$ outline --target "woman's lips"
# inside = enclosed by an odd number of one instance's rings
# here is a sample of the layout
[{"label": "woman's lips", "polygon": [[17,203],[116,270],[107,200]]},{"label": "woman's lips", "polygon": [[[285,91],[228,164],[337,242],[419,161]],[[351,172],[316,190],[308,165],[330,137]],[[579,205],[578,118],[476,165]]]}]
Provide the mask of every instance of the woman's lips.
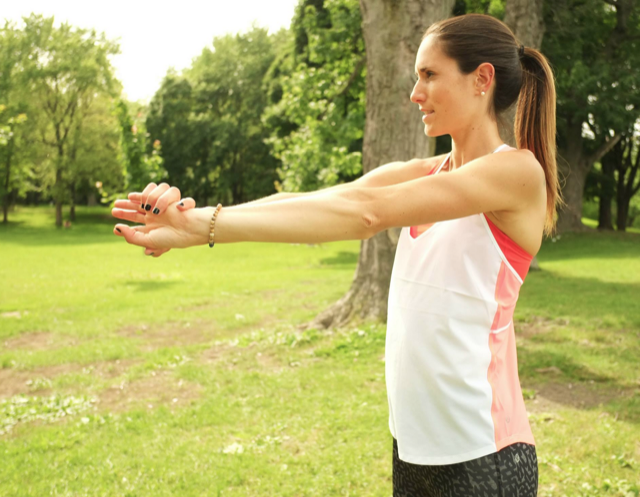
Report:
[{"label": "woman's lips", "polygon": [[434,114],[434,111],[424,111],[425,113],[422,119],[424,123],[425,122]]}]

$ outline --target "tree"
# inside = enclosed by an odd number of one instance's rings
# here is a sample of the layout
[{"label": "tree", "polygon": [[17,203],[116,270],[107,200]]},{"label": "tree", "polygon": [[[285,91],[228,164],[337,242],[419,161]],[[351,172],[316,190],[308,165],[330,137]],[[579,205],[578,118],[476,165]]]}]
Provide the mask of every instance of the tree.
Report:
[{"label": "tree", "polygon": [[598,197],[599,201],[598,230],[613,230],[612,209],[612,201],[615,196],[616,185],[615,180],[616,160],[622,160],[618,156],[620,149],[621,151],[620,142],[618,142],[609,153],[602,157],[601,162],[601,171],[593,170],[587,175],[585,189],[586,197]]},{"label": "tree", "polygon": [[194,174],[202,181],[198,187],[202,196],[208,198],[214,194],[227,203],[241,203],[257,198],[266,192],[273,192],[278,162],[271,154],[264,140],[269,136],[267,128],[261,118],[269,102],[265,95],[265,77],[275,58],[273,42],[266,29],[255,26],[245,33],[214,38],[213,49],[205,48],[185,75],[194,87],[194,113],[192,119],[194,138]]},{"label": "tree", "polygon": [[[194,167],[196,161],[193,156],[193,125],[192,121],[193,103],[192,85],[189,81],[179,75],[171,69],[162,81],[160,89],[156,92],[151,100],[145,123],[150,136],[147,145],[147,153],[153,153],[153,143],[160,143],[162,160],[164,167],[167,172],[167,180],[172,184],[180,185],[183,190],[193,192],[199,178],[195,178]],[[198,194],[194,192],[192,196],[198,199]]]},{"label": "tree", "polygon": [[563,195],[568,205],[558,213],[558,232],[584,229],[581,220],[585,180],[594,163],[599,162],[616,144],[620,138],[620,132],[636,119],[634,108],[638,107],[637,87],[640,83],[640,56],[635,44],[639,37],[638,7],[633,0],[561,0],[545,6],[545,22],[547,29],[542,45],[543,52],[549,57],[556,75],[558,95],[558,167],[565,180]]},{"label": "tree", "polygon": [[617,215],[616,226],[618,231],[626,231],[626,227],[631,226],[629,222],[629,215],[631,199],[640,191],[640,141],[637,131],[630,130],[622,135],[621,139],[609,154],[613,156],[611,161],[617,173],[616,196]]},{"label": "tree", "polygon": [[162,155],[169,182],[180,185],[203,203],[209,203],[209,199],[229,204],[244,202],[273,192],[278,162],[270,153],[264,141],[268,136],[267,126],[260,120],[267,103],[265,77],[275,57],[272,39],[265,29],[254,27],[246,33],[219,37],[213,40],[213,49],[205,48],[189,69],[179,75],[173,71],[167,74],[160,89],[152,98],[146,123],[152,140],[160,140]]},{"label": "tree", "polygon": [[294,37],[289,42],[284,57],[275,61],[272,70],[274,74],[270,82],[276,89],[269,94],[276,95],[276,103],[267,109],[265,121],[272,130],[269,142],[282,164],[278,171],[282,190],[288,191],[312,191],[356,178],[362,172],[362,145],[365,111],[365,56],[358,0],[303,0],[298,4],[291,27]]},{"label": "tree", "polygon": [[[366,88],[366,118],[363,147],[363,169],[365,173],[379,166],[389,162],[433,155],[435,140],[426,138],[419,111],[409,98],[413,87],[415,58],[423,33],[430,24],[450,16],[454,1],[436,2],[426,2],[418,0],[360,0],[367,61]],[[386,322],[388,293],[394,253],[398,238],[398,227],[377,234],[371,238],[361,242],[360,256],[351,288],[343,297],[305,326],[326,327],[340,326],[354,319],[373,319]]]},{"label": "tree", "polygon": [[120,133],[120,147],[124,187],[124,191],[142,191],[148,183],[153,182],[159,183],[167,174],[162,165],[163,161],[160,152],[160,140],[150,141],[150,134],[146,130],[142,116],[143,110],[139,109],[134,118],[130,113],[130,105],[122,99],[117,101],[115,112],[118,120]]},{"label": "tree", "polygon": [[97,183],[99,192],[103,189],[108,190],[126,191],[124,177],[124,167],[120,145],[120,128],[116,111],[116,103],[112,97],[105,95],[98,95],[94,100],[91,106],[83,106],[87,111],[70,135],[68,145],[69,156],[68,181],[70,204],[70,220],[75,220],[75,205],[81,196],[90,196],[95,193]]},{"label": "tree", "polygon": [[26,49],[23,34],[14,24],[6,22],[4,27],[0,31],[0,182],[0,195],[2,199],[3,213],[3,223],[8,223],[8,211],[15,197],[23,193],[28,187],[29,174],[25,163],[26,151],[24,145],[29,129],[28,116],[27,112],[32,113],[27,104],[28,95],[24,90],[24,81],[21,71],[29,54]]},{"label": "tree", "polygon": [[64,23],[58,27],[54,27],[54,19],[33,15],[24,19],[25,25],[24,31],[33,54],[25,68],[33,98],[43,111],[42,125],[39,130],[42,142],[55,150],[53,195],[56,207],[56,226],[62,226],[62,203],[67,198],[70,181],[70,170],[73,160],[70,147],[70,142],[73,132],[79,129],[95,98],[101,94],[112,95],[119,92],[119,83],[114,79],[109,57],[119,52],[118,45],[106,39],[104,34],[98,35],[95,31],[76,28]]}]

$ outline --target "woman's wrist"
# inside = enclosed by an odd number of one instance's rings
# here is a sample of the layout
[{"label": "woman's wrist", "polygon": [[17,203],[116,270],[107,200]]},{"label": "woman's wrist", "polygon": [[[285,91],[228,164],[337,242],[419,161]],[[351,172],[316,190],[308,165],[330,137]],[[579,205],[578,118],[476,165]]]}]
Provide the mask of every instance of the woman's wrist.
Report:
[{"label": "woman's wrist", "polygon": [[184,213],[189,215],[189,231],[193,236],[193,246],[208,245],[209,237],[210,225],[213,214],[215,211],[215,207],[208,207],[196,208],[192,209]]}]

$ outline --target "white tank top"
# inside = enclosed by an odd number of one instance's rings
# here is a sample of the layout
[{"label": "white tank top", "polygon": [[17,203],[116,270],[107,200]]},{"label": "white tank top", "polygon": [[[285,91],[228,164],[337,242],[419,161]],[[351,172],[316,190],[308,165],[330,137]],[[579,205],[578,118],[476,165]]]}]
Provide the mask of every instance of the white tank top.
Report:
[{"label": "white tank top", "polygon": [[[419,234],[414,228],[402,227],[396,250],[389,291],[385,362],[385,371],[389,408],[389,425],[391,433],[397,440],[400,459],[410,463],[426,465],[454,464],[487,455],[516,442],[535,444],[519,383],[513,317],[515,305],[532,257],[492,223],[483,213],[435,223]],[[436,175],[450,158],[450,153],[435,172]],[[514,149],[504,144],[494,151]]]}]

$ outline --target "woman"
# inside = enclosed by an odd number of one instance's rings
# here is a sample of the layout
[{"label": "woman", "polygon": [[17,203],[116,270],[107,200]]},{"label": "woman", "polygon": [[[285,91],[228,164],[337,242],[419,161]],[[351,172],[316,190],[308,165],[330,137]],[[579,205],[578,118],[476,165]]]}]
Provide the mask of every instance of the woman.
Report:
[{"label": "woman", "polygon": [[[452,135],[452,151],[445,156],[382,165],[354,182],[306,194],[279,194],[238,206],[224,207],[213,217],[214,208],[195,209],[192,198],[179,203],[180,191],[165,184],[153,185],[116,203],[113,216],[144,224],[135,228],[118,223],[116,232],[130,243],[146,247],[146,253],[157,257],[171,248],[207,244],[213,222],[215,243],[250,241],[311,243],[368,238],[391,227],[402,227],[394,261],[389,296],[385,365],[389,410],[389,425],[393,438],[393,496],[536,496],[538,473],[535,445],[519,384],[513,318],[518,293],[544,236],[554,231],[556,207],[561,206],[555,156],[555,92],[553,74],[545,57],[538,50],[522,47],[507,26],[491,16],[469,14],[435,23],[426,31],[416,57],[417,80],[410,99],[422,110],[426,136]],[[515,132],[518,150],[504,144],[498,136],[498,116],[517,101]]]}]

